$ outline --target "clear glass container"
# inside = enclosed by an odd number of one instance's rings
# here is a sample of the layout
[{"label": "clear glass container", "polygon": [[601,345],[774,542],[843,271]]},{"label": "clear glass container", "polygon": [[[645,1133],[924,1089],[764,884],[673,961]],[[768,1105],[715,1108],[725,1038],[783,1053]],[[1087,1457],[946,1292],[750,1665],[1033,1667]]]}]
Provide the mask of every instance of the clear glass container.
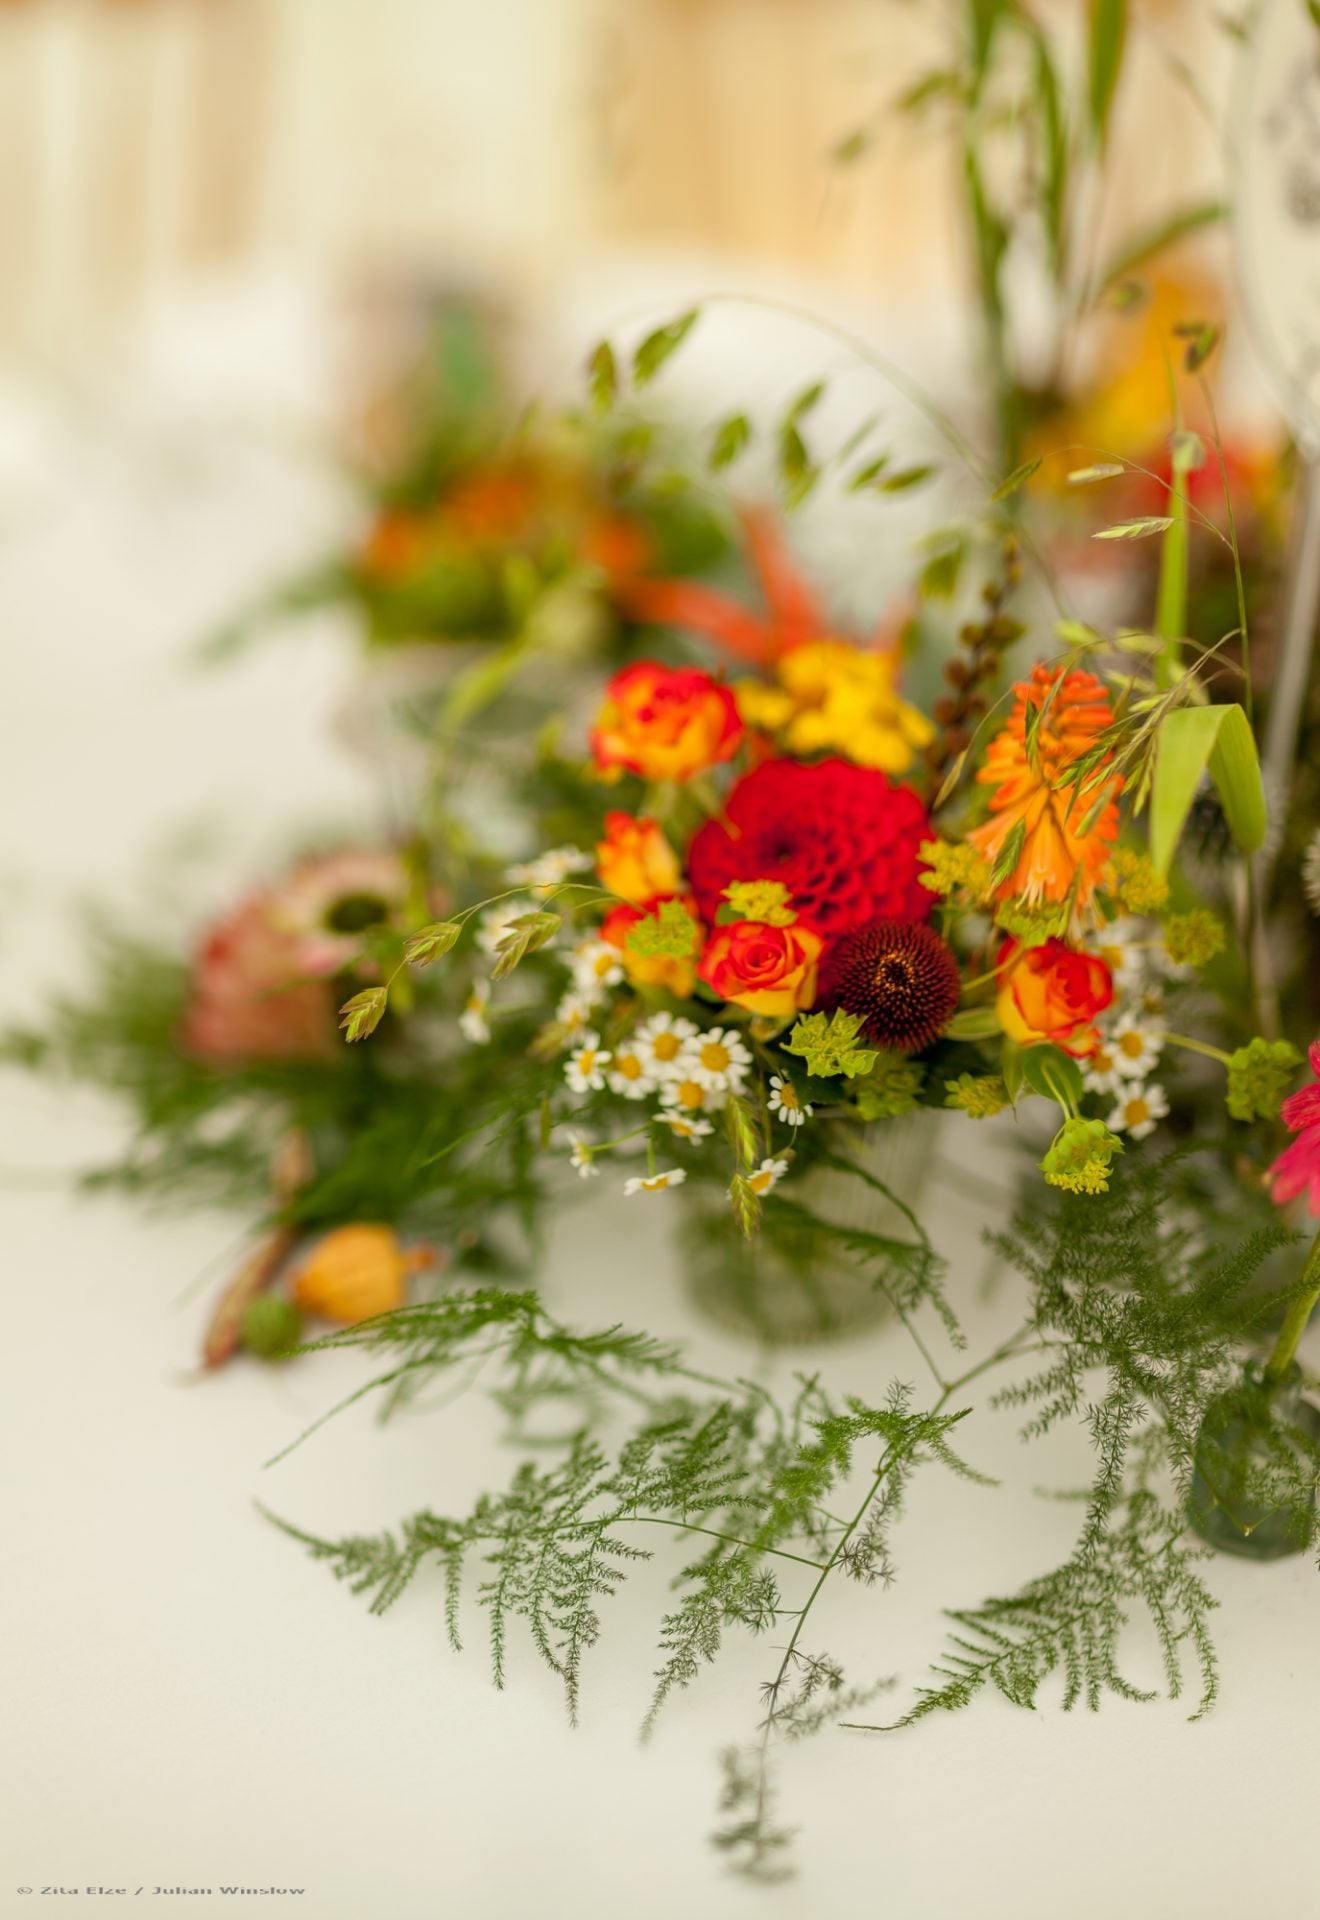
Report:
[{"label": "clear glass container", "polygon": [[1282,1380],[1270,1380],[1262,1366],[1248,1366],[1242,1384],[1217,1397],[1207,1409],[1197,1441],[1188,1507],[1190,1523],[1201,1538],[1222,1551],[1257,1560],[1272,1560],[1303,1552],[1314,1542],[1316,1527],[1316,1483],[1320,1468],[1320,1410],[1302,1396],[1302,1376],[1295,1364]]},{"label": "clear glass container", "polygon": [[[699,1310],[723,1326],[763,1345],[780,1346],[835,1340],[882,1322],[893,1309],[876,1283],[874,1262],[808,1224],[768,1218],[756,1238],[749,1241],[739,1230],[724,1196],[697,1192],[689,1200],[678,1235],[687,1294]],[[840,1150],[915,1211],[929,1171],[943,1117],[938,1111],[922,1109],[896,1119],[875,1123],[861,1140],[854,1132],[838,1143]],[[790,1176],[782,1188],[783,1196],[833,1225],[911,1244],[915,1235],[900,1206],[856,1175],[821,1165]]]}]

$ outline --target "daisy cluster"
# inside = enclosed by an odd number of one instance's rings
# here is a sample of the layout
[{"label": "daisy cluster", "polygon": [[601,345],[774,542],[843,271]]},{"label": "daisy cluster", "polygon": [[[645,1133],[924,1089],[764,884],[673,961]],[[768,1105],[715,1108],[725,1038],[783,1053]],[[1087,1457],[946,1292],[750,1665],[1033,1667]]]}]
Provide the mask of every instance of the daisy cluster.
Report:
[{"label": "daisy cluster", "polygon": [[1162,978],[1179,977],[1187,970],[1176,967],[1148,924],[1130,917],[1113,921],[1102,930],[1095,949],[1112,974],[1116,997],[1114,1009],[1098,1022],[1099,1042],[1086,1061],[1082,1084],[1090,1092],[1113,1099],[1106,1123],[1111,1131],[1143,1140],[1170,1111],[1165,1090],[1155,1079],[1165,1042],[1162,1020]]}]

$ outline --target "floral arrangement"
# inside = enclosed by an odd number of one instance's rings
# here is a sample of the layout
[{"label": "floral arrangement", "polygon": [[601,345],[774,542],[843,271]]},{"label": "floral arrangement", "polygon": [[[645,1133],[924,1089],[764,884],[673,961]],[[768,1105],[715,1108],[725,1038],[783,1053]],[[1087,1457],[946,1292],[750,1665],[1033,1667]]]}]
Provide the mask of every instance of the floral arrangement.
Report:
[{"label": "floral arrangement", "polygon": [[[453,1648],[466,1603],[486,1612],[496,1681],[519,1622],[579,1715],[585,1662],[629,1567],[657,1552],[673,1572],[645,1728],[741,1634],[772,1645],[755,1724],[725,1756],[718,1842],[756,1877],[784,1872],[788,1835],[774,1808],[776,1752],[834,1725],[888,1732],[996,1693],[1020,1708],[1198,1692],[1197,1716],[1216,1701],[1214,1552],[1266,1559],[1316,1550],[1320,1415],[1301,1350],[1320,1292],[1320,1236],[1304,1252],[1295,1228],[1320,1216],[1320,1047],[1313,984],[1320,933],[1320,848],[1309,692],[1296,761],[1261,766],[1278,660],[1301,639],[1274,617],[1276,477],[1220,431],[1213,382],[1218,326],[1154,288],[1134,378],[1084,396],[1015,370],[1007,265],[1022,230],[1045,237],[1062,351],[1097,303],[1216,210],[1188,207],[1095,272],[1079,270],[1068,213],[1103,160],[1127,10],[1093,6],[1082,105],[1067,100],[1052,41],[1022,7],[977,2],[961,56],[907,104],[951,113],[964,148],[989,368],[990,457],[924,396],[942,450],[879,444],[868,421],[829,446],[813,379],[765,431],[738,413],[713,424],[701,483],[657,487],[633,399],[695,332],[696,309],[653,329],[626,358],[603,340],[589,358],[591,422],[574,444],[462,445],[381,491],[362,545],[335,563],[333,591],[366,609],[373,642],[477,635],[497,649],[460,711],[503,689],[545,610],[584,588],[614,637],[547,681],[525,763],[496,769],[526,837],[515,859],[423,811],[393,845],[302,859],[218,918],[189,961],[103,931],[100,993],[5,1041],[10,1059],[115,1085],[133,1100],[138,1132],[124,1165],[97,1174],[181,1198],[221,1190],[262,1214],[262,1232],[210,1316],[204,1361],[353,1347],[377,1364],[386,1406],[440,1378],[489,1391],[508,1423],[510,1478],[457,1513],[421,1510],[378,1537],[291,1534],[382,1613],[427,1565],[439,1567]],[[1035,1449],[1079,1427],[1094,1453],[1075,1540],[1062,1559],[1008,1594],[955,1593],[929,1676],[885,1720],[821,1638],[840,1586],[886,1587],[904,1507],[933,1473],[987,1484],[975,1454],[990,1409],[1016,1416]],[[762,1347],[873,1334],[885,1384],[842,1395],[818,1352],[807,1374],[769,1363],[755,1382],[646,1332],[646,1267],[620,1278],[617,1324],[575,1327],[536,1292],[538,1230],[549,1202],[595,1204],[612,1187],[624,1208],[670,1215],[698,1302]],[[788,508],[831,486],[880,503],[955,470],[976,504],[919,545],[911,590],[861,637],[842,630],[766,504],[710,500],[758,439]],[[1007,1306],[991,1340],[922,1216],[936,1129],[969,1177],[987,1137],[1012,1151],[1019,1178],[985,1220]],[[657,534],[668,501],[703,501],[693,524],[739,527],[746,568],[734,585],[698,579]],[[1131,560],[1110,617],[1067,603],[1080,539]],[[1006,120],[996,106],[1027,52],[1032,99]],[[1056,460],[1088,515],[1061,525]],[[999,168],[986,149],[1010,122],[1020,168]]]}]

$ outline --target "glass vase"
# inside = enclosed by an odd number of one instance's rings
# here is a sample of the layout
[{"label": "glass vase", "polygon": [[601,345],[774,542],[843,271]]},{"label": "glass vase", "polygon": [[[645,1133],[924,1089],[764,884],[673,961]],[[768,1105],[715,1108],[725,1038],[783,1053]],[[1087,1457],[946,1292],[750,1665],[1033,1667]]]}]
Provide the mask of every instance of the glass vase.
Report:
[{"label": "glass vase", "polygon": [[1320,1410],[1302,1397],[1301,1370],[1294,1365],[1282,1379],[1273,1380],[1261,1366],[1247,1368],[1242,1385],[1218,1396],[1207,1409],[1197,1440],[1188,1509],[1191,1526],[1204,1541],[1221,1550],[1255,1560],[1273,1560],[1306,1551],[1315,1537],[1316,1482],[1320,1464]]},{"label": "glass vase", "polygon": [[[886,1295],[876,1284],[875,1263],[812,1226],[766,1216],[758,1236],[748,1241],[737,1227],[724,1195],[692,1194],[678,1232],[686,1292],[699,1311],[727,1329],[765,1346],[789,1346],[836,1340],[882,1322],[892,1310]],[[832,1144],[915,1211],[927,1178],[943,1116],[937,1110],[922,1110],[872,1126],[863,1141],[854,1132]],[[826,1165],[791,1173],[782,1190],[785,1197],[832,1225],[911,1243],[914,1230],[899,1206],[863,1179]]]}]

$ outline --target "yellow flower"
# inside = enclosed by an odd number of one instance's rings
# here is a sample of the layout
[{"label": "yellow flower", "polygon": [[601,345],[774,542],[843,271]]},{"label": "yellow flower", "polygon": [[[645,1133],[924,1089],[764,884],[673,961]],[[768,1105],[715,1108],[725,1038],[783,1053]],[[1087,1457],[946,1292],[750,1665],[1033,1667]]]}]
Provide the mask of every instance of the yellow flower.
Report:
[{"label": "yellow flower", "polygon": [[740,715],[748,726],[782,734],[786,748],[793,753],[839,752],[861,765],[898,776],[909,769],[918,751],[930,742],[934,732],[924,715],[901,699],[896,689],[896,655],[892,649],[866,650],[835,639],[819,639],[788,648],[774,663],[779,687],[744,682],[736,689]]},{"label": "yellow flower", "polygon": [[320,1240],[294,1277],[294,1300],[304,1310],[348,1325],[404,1305],[408,1273],[435,1263],[432,1250],[422,1247],[405,1251],[393,1230],[383,1225],[358,1224],[335,1229]]}]

